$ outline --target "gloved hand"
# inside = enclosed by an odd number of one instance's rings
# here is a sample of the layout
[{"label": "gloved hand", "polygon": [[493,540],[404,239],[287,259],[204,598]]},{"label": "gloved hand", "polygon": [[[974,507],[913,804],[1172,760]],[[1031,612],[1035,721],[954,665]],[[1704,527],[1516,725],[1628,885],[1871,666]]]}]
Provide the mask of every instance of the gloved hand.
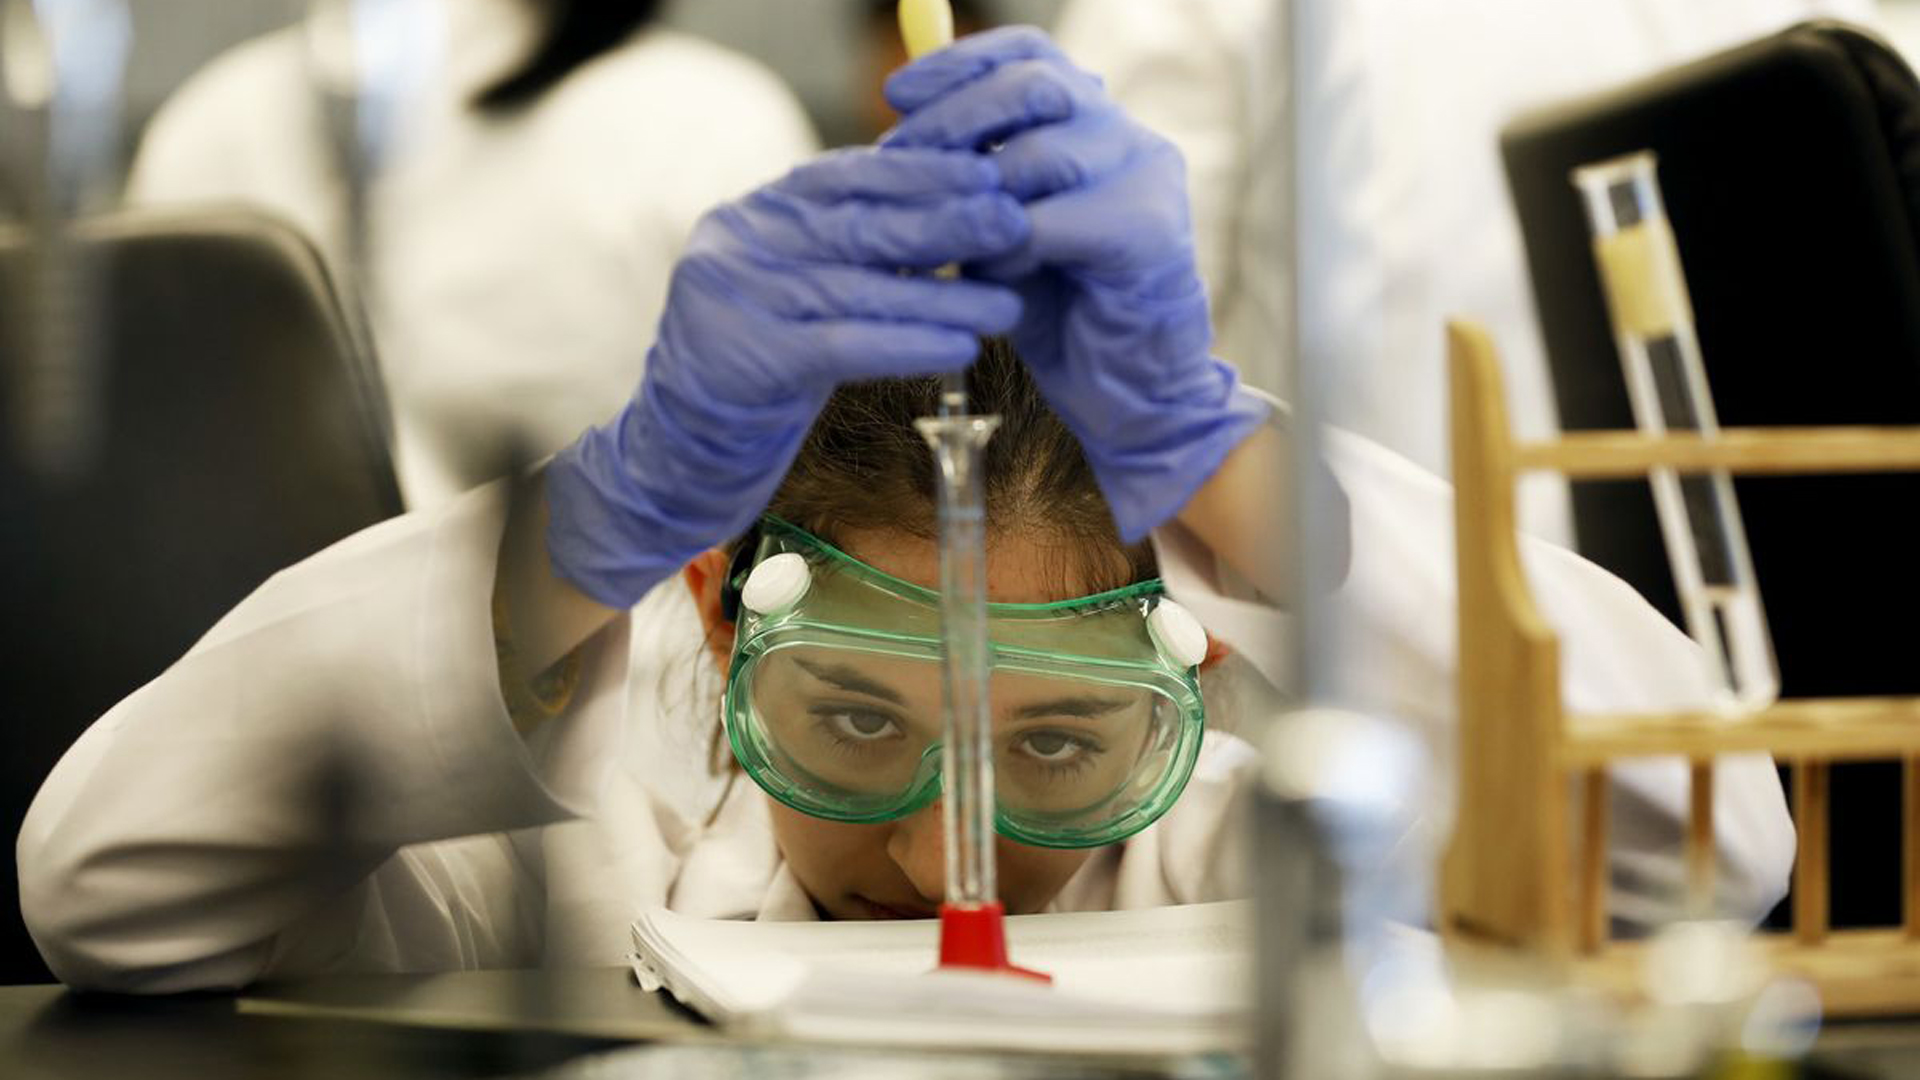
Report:
[{"label": "gloved hand", "polygon": [[1210,356],[1211,328],[1204,289],[1195,265],[1183,160],[1173,145],[1135,122],[1107,97],[1098,79],[1074,67],[1042,32],[1018,26],[975,35],[906,66],[888,80],[885,94],[904,118],[881,142],[886,147],[979,150],[999,166],[1007,191],[1025,204],[1032,223],[1031,239],[1010,255],[988,257],[968,267],[970,277],[1010,283],[1025,303],[1012,338],[1050,404],[1080,440],[1125,539],[1133,541],[1178,512],[1240,442],[1266,420],[1268,404],[1239,387],[1233,369]]},{"label": "gloved hand", "polygon": [[702,218],[674,272],[665,311],[636,396],[612,422],[588,432],[551,462],[546,475],[549,555],[556,573],[602,604],[625,608],[700,552],[744,531],[768,503],[831,391],[840,381],[957,371],[976,357],[978,335],[1004,333],[1019,317],[1019,297],[1004,285],[900,275],[899,270],[1007,256],[1028,237],[1026,214],[1003,190],[995,163],[972,153],[899,149],[848,151],[830,155]]}]

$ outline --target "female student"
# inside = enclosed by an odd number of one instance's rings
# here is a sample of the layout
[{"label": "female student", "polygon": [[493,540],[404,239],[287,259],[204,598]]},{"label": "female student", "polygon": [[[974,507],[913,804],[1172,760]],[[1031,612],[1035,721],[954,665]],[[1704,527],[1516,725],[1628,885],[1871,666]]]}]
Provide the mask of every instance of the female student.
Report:
[{"label": "female student", "polygon": [[[1274,603],[1294,589],[1261,559],[1284,504],[1284,447],[1268,407],[1207,354],[1206,302],[1193,267],[1178,155],[1119,111],[1035,31],[986,33],[913,64],[889,84],[904,119],[882,148],[831,155],[707,216],[682,260],[640,389],[619,417],[564,450],[518,500],[501,485],[367,531],[275,577],[212,629],[187,657],[90,728],[41,790],[19,840],[24,912],[51,967],[70,984],[147,992],[238,985],[271,973],[619,963],[632,917],[651,905],[717,918],[882,918],[926,915],[944,889],[936,797],[932,475],[912,419],[934,408],[932,373],[962,367],[995,334],[973,377],[979,405],[1004,417],[988,457],[990,633],[1003,652],[993,692],[1002,896],[1014,912],[1134,907],[1231,897],[1243,887],[1230,806],[1252,763],[1227,708],[1278,656],[1249,644],[1237,666],[1182,631],[1180,612],[1284,620]],[[1374,447],[1338,439],[1332,465],[1351,502],[1349,571],[1339,586],[1356,622],[1341,689],[1351,704],[1431,732],[1441,779],[1452,708],[1447,489]],[[1566,693],[1579,708],[1641,708],[1703,700],[1708,689],[1685,639],[1614,578],[1567,553],[1536,544],[1527,553],[1537,593],[1565,636]],[[1650,920],[1679,892],[1681,772],[1624,768],[1616,772],[1616,912]],[[1753,917],[1781,893],[1793,837],[1765,759],[1726,764],[1715,792],[1727,906]],[[1226,567],[1252,578],[1263,598],[1230,602],[1214,584]],[[1444,819],[1444,785],[1409,797]],[[959,281],[898,271],[967,265]]]}]

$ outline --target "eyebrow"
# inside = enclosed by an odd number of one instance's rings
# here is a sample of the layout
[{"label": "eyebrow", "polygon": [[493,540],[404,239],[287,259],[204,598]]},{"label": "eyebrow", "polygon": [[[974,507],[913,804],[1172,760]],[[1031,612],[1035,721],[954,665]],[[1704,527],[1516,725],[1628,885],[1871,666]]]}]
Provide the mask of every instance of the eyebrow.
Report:
[{"label": "eyebrow", "polygon": [[1092,719],[1124,708],[1134,703],[1131,699],[1079,696],[1032,703],[1020,707],[1014,711],[1014,719],[1021,720],[1048,717],[1071,717]]},{"label": "eyebrow", "polygon": [[891,687],[867,677],[851,666],[843,665],[819,665],[795,657],[793,662],[810,675],[823,682],[849,692],[864,694],[897,705],[905,706],[905,698]]},{"label": "eyebrow", "polygon": [[[1050,717],[1097,718],[1133,705],[1132,699],[1082,695],[1025,704],[1014,711],[1013,720],[1025,720]],[[848,692],[858,693],[901,706],[906,704],[904,697],[894,689],[870,678],[849,665],[823,665],[795,658],[793,662],[814,678]]]}]

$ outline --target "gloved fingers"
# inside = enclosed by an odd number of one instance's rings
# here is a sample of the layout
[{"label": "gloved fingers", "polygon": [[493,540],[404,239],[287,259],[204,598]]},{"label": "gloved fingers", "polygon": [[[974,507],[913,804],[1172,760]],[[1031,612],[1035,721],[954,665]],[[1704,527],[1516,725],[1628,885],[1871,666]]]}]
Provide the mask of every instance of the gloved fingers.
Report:
[{"label": "gloved fingers", "polygon": [[1066,122],[1023,131],[1009,138],[992,156],[1001,173],[1003,190],[1024,202],[1096,183],[1121,169],[1142,148],[1139,140],[1127,136],[1125,117],[1116,111],[1106,110],[1079,115]]},{"label": "gloved fingers", "polygon": [[1001,334],[1016,325],[1022,309],[1018,295],[1006,286],[962,280],[948,280],[925,276],[904,276],[890,270],[830,265],[800,268],[768,278],[751,299],[781,318],[803,320],[858,319],[930,324],[962,330],[975,335]]},{"label": "gloved fingers", "polygon": [[[948,198],[916,205],[852,200],[827,206],[807,204],[763,204],[761,208],[774,212],[755,214],[752,226],[756,239],[777,255],[804,263],[838,263],[926,270],[951,263],[997,258],[1016,250],[1027,238],[1029,228],[1025,209],[1009,196],[997,192]],[[774,199],[767,192],[755,199]]]},{"label": "gloved fingers", "polygon": [[1110,107],[1098,81],[1060,59],[1012,61],[970,82],[964,83],[909,113],[880,140],[885,148],[934,147],[974,149],[1024,130],[1065,120],[1081,112]]},{"label": "gloved fingers", "polygon": [[857,198],[896,199],[906,201],[994,191],[999,182],[999,171],[992,161],[968,150],[916,148],[888,149],[858,148],[834,151],[795,168],[775,186],[782,191],[807,201],[828,203]]},{"label": "gloved fingers", "polygon": [[1003,257],[983,260],[969,267],[982,280],[1013,281],[1048,266],[1081,278],[1123,287],[1173,266],[1192,264],[1193,238],[1180,159],[1170,146],[1158,147],[1097,184],[1073,188],[1026,204],[1030,227],[1028,241],[1019,249]]},{"label": "gloved fingers", "polygon": [[979,351],[978,336],[964,331],[918,323],[905,323],[883,320],[841,319],[798,324],[794,331],[802,340],[813,383],[837,383],[879,378],[922,376],[960,370],[973,362]]},{"label": "gloved fingers", "polygon": [[1004,64],[1021,60],[1066,59],[1060,49],[1042,30],[1028,25],[997,28],[968,36],[947,47],[917,59],[892,74],[885,83],[884,92],[889,103],[902,114],[910,114],[959,85],[974,80]]}]

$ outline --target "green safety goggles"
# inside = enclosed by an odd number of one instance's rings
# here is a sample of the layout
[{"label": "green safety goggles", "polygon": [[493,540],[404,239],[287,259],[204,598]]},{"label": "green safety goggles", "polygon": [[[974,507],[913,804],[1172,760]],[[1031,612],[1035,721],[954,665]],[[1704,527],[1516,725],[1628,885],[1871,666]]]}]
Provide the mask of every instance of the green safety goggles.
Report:
[{"label": "green safety goggles", "polygon": [[[941,794],[943,726],[938,593],[886,575],[788,522],[768,515],[730,568],[724,602],[738,625],[723,707],[729,743],[742,768],[772,797],[803,813],[835,821],[869,823],[894,820],[925,808]],[[1204,731],[1204,706],[1195,673],[1208,648],[1205,632],[1155,581],[1051,604],[988,604],[997,831],[1018,843],[1055,848],[1090,848],[1124,839],[1155,821],[1176,801],[1191,774]]]}]

